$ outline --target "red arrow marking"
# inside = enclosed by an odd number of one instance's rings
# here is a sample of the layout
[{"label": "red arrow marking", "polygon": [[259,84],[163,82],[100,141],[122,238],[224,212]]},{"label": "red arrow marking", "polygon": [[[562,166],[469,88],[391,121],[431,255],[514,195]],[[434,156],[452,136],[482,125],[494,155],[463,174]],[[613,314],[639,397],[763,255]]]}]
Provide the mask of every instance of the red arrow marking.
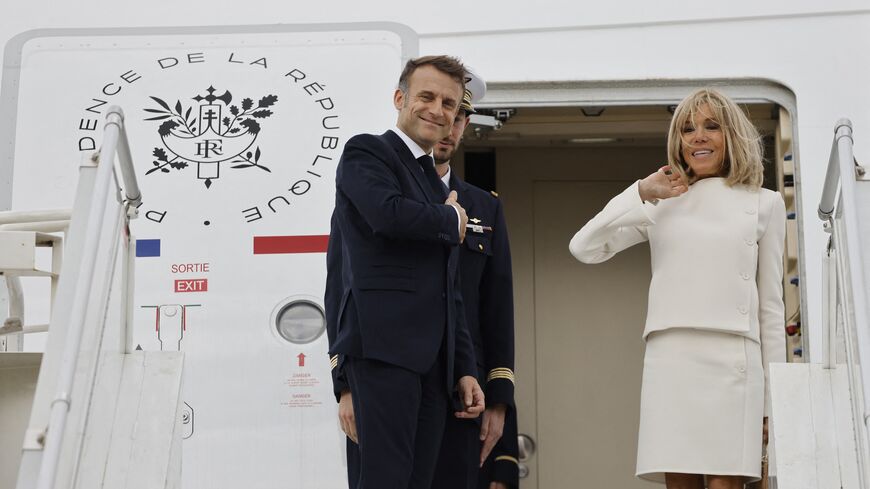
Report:
[{"label": "red arrow marking", "polygon": [[305,359],[306,355],[303,353],[301,353],[297,356],[298,360],[298,366],[300,367],[304,367],[305,365]]}]

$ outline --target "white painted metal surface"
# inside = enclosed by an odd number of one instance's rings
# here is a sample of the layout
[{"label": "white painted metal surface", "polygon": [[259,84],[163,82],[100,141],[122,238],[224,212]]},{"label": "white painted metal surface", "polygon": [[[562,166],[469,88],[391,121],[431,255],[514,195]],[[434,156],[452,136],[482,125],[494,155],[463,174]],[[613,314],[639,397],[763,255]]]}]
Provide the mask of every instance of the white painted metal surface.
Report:
[{"label": "white painted metal surface", "polygon": [[43,222],[50,221],[69,221],[72,212],[68,209],[59,209],[57,210],[21,211],[6,211],[0,212],[0,225]]},{"label": "white painted metal surface", "polygon": [[[43,456],[35,488],[40,489],[50,489],[55,486],[57,470],[60,461],[72,399],[72,395],[85,325],[88,299],[93,293],[94,275],[97,271],[100,242],[105,228],[104,221],[112,222],[112,218],[106,219],[107,202],[113,189],[114,163],[120,132],[120,125],[108,122],[104,135],[104,144],[99,155],[92,193],[83,233],[72,238],[82,240],[82,260],[75,264],[79,269],[74,283],[60,293],[72,295],[72,302],[67,322],[64,326],[67,330],[68,337],[61,356],[56,390],[50,405],[50,414]],[[103,260],[114,261],[114,253],[103,256]],[[111,236],[116,243],[121,237],[116,233]],[[101,284],[98,278],[95,283]]]},{"label": "white painted metal surface", "polygon": [[43,276],[49,276],[57,271],[43,268],[36,262],[36,251],[38,247],[51,247],[55,243],[62,243],[59,238],[52,235],[27,231],[0,231],[0,270],[18,275]]},{"label": "white painted metal surface", "polygon": [[[123,355],[120,387],[114,413],[109,413],[109,419],[101,419],[91,414],[92,424],[103,424],[102,432],[111,427],[107,458],[83,459],[79,474],[87,470],[93,475],[102,475],[102,479],[93,480],[79,479],[76,487],[120,488],[129,489],[169,488],[177,486],[181,473],[181,453],[177,448],[182,438],[181,395],[183,352],[135,352]],[[88,440],[83,448],[85,457],[90,456],[88,443],[102,444],[105,440],[94,437]],[[95,469],[105,467],[104,473],[100,474]],[[98,381],[96,388],[101,388]]]},{"label": "white painted metal surface", "polygon": [[[858,188],[856,162],[853,152],[852,124],[848,119],[840,119],[837,124],[821,200],[818,209],[818,215],[824,221],[824,226],[831,234],[825,261],[829,278],[827,282],[828,316],[825,327],[836,328],[837,333],[843,335],[847,348],[845,366],[850,384],[853,425],[859,430],[855,435],[859,475],[866,486],[869,480],[870,462],[867,458],[868,420],[870,413],[870,399],[864,394],[870,391],[870,334],[868,330],[869,311],[865,278],[867,248],[862,239],[866,232],[866,219],[861,218],[870,208],[862,205],[870,186]],[[830,337],[833,331],[829,329],[825,335]]]},{"label": "white painted metal surface", "polygon": [[[110,106],[106,112],[106,117],[104,138],[100,151],[102,153],[114,151],[117,155],[117,166],[120,171],[115,174],[116,182],[120,181],[119,191],[123,191],[124,200],[130,215],[130,208],[136,208],[141,204],[142,196],[136,176],[135,168],[129,145],[124,118],[123,110],[117,106]],[[114,161],[114,155],[110,156],[109,161]],[[120,179],[117,177],[120,172]]]},{"label": "white painted metal surface", "polygon": [[14,489],[21,455],[21,448],[28,417],[31,409],[42,353],[11,352],[0,353],[0,489]]},{"label": "white painted metal surface", "polygon": [[16,275],[4,274],[5,289],[8,299],[8,313],[3,323],[2,330],[4,333],[0,338],[0,352],[18,352],[23,350],[23,328],[25,320],[24,313],[24,304],[23,293],[21,285],[20,277]]},{"label": "white painted metal surface", "polygon": [[776,421],[772,424],[771,441],[775,445],[777,484],[778,489],[814,489],[831,488],[856,489],[863,487],[860,483],[855,442],[856,427],[852,422],[847,368],[826,369],[822,364],[773,364],[770,369],[772,404],[772,416]]},{"label": "white painted metal surface", "polygon": [[[56,466],[59,484],[68,485],[75,473],[86,431],[88,410],[94,399],[92,392],[100,355],[117,351],[119,327],[118,287],[112,285],[119,280],[114,271],[117,260],[123,262],[124,258],[117,259],[119,240],[126,242],[126,235],[122,235],[123,207],[113,198],[108,204],[103,200],[102,224],[90,234],[96,254],[102,258],[93,262],[96,266],[93,285],[83,293],[84,304],[78,306],[85,312],[79,323],[83,326],[77,333],[69,325],[72,318],[74,292],[81,269],[83,249],[88,227],[87,217],[92,210],[95,193],[94,185],[97,168],[89,165],[82,167],[72,219],[70,234],[65,253],[69,260],[63,268],[51,320],[52,329],[43,359],[33,405],[24,441],[24,449],[16,488],[35,488],[38,475],[43,465],[43,439],[52,408],[66,403],[54,403],[57,398],[71,399],[66,429],[61,431],[59,423],[51,422],[49,433],[55,440],[55,453],[65,453]],[[68,346],[76,342],[75,367],[64,366],[64,355],[70,355]],[[60,388],[62,374],[67,377],[68,387]],[[113,168],[104,164],[110,177]],[[105,185],[112,185],[111,180],[104,180]],[[106,199],[109,195],[104,190],[102,198]],[[116,327],[105,327],[113,323]]]},{"label": "white painted metal surface", "polygon": [[[804,365],[775,365],[771,367],[771,390],[775,422],[773,439],[778,453],[778,488],[866,487],[868,464],[866,456],[868,435],[866,423],[868,415],[868,400],[864,393],[869,392],[870,372],[866,290],[864,279],[867,251],[861,240],[866,233],[866,219],[859,218],[867,212],[868,188],[857,188],[851,122],[841,119],[837,124],[822,196],[818,211],[832,237],[824,259],[826,314],[823,335],[825,339],[823,363]],[[837,346],[845,343],[845,358],[837,359]]]},{"label": "white painted metal surface", "polygon": [[57,221],[46,221],[34,223],[21,223],[0,225],[0,231],[33,231],[43,233],[52,233],[61,232],[65,233],[67,231],[69,224],[69,220],[61,220]]},{"label": "white painted metal surface", "polygon": [[[17,352],[23,350],[24,334],[47,330],[46,325],[36,325],[25,323],[25,305],[21,277],[48,277],[50,282],[50,293],[52,297],[56,288],[58,273],[62,263],[62,238],[33,230],[25,231],[4,230],[0,225],[0,276],[4,278],[5,297],[8,302],[8,311],[0,328],[0,352]],[[50,267],[45,267],[37,261],[37,251],[47,248],[51,257]],[[28,225],[22,221],[15,224],[6,224],[6,226]]]}]

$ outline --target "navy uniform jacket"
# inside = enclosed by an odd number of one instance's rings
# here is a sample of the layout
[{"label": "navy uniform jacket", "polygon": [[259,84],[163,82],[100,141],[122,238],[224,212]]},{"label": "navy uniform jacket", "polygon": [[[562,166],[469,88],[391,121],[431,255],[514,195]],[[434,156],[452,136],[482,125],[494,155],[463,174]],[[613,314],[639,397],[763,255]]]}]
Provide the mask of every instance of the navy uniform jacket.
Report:
[{"label": "navy uniform jacket", "polygon": [[[327,248],[327,273],[324,300],[325,317],[326,321],[328,341],[330,352],[336,341],[338,327],[337,322],[338,314],[343,295],[342,258],[341,250],[342,246],[341,234],[336,221],[336,214],[332,213],[329,238]],[[330,353],[331,372],[333,384],[333,390],[337,400],[340,400],[341,393],[345,390],[349,390],[349,385],[339,366],[339,355]]]},{"label": "navy uniform jacket", "polygon": [[[412,153],[397,135],[389,131],[379,136],[366,134],[353,137],[346,143],[336,174],[336,202],[327,254],[327,285],[325,299],[328,338],[335,372],[341,372],[339,359],[344,355],[381,361],[420,373],[430,370],[443,344],[446,356],[448,389],[463,375],[476,375],[473,347],[464,319],[462,301],[458,285],[459,233],[455,211],[433,192]],[[346,384],[339,378],[334,386],[337,396]]]},{"label": "navy uniform jacket", "polygon": [[457,200],[466,211],[470,224],[482,227],[468,229],[460,254],[460,268],[462,292],[468,326],[474,344],[478,367],[478,378],[485,391],[486,405],[490,406],[501,403],[508,407],[503,436],[493,451],[490,479],[517,486],[517,434],[514,404],[514,323],[511,259],[507,231],[501,202],[492,194],[465,182],[451,170],[450,189],[457,191]]}]

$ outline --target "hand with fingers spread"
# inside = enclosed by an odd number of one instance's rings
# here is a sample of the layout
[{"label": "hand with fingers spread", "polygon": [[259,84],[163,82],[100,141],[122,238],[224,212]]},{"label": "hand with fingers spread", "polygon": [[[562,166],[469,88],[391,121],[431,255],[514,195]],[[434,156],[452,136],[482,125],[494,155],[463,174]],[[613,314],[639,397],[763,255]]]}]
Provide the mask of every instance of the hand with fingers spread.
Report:
[{"label": "hand with fingers spread", "polygon": [[640,181],[638,188],[641,199],[645,201],[654,201],[660,199],[666,199],[679,196],[688,190],[688,184],[680,175],[672,171],[669,166],[665,165],[660,168],[655,172]]},{"label": "hand with fingers spread", "polygon": [[485,410],[484,398],[484,394],[475,377],[471,376],[464,376],[459,379],[458,385],[459,397],[465,410],[454,413],[457,418],[468,419],[475,419]]},{"label": "hand with fingers spread", "polygon": [[345,433],[354,443],[358,443],[354,410],[352,402],[352,396],[349,390],[346,390],[342,392],[339,403],[339,420],[342,429]]},{"label": "hand with fingers spread", "polygon": [[494,406],[486,408],[483,415],[480,433],[480,439],[482,443],[479,463],[481,468],[494,447],[501,437],[503,433],[506,411],[506,406],[503,404],[498,404]]},{"label": "hand with fingers spread", "polygon": [[466,227],[468,219],[465,209],[457,202],[458,193],[454,190],[450,192],[445,204],[454,207],[458,212],[460,220],[459,225],[460,243],[464,242],[464,240],[466,233]]}]

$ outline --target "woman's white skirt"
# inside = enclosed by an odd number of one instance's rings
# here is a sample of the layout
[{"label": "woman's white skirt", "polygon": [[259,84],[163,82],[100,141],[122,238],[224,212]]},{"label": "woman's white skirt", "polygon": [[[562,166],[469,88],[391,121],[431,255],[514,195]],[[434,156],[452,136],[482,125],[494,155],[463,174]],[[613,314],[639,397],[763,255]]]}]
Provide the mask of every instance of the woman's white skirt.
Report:
[{"label": "woman's white skirt", "polygon": [[751,339],[735,334],[687,328],[675,328],[652,333],[647,338],[643,373],[636,476],[652,481],[664,482],[664,472],[718,475],[743,475],[755,480],[760,479],[764,393],[764,381],[760,345]]}]

